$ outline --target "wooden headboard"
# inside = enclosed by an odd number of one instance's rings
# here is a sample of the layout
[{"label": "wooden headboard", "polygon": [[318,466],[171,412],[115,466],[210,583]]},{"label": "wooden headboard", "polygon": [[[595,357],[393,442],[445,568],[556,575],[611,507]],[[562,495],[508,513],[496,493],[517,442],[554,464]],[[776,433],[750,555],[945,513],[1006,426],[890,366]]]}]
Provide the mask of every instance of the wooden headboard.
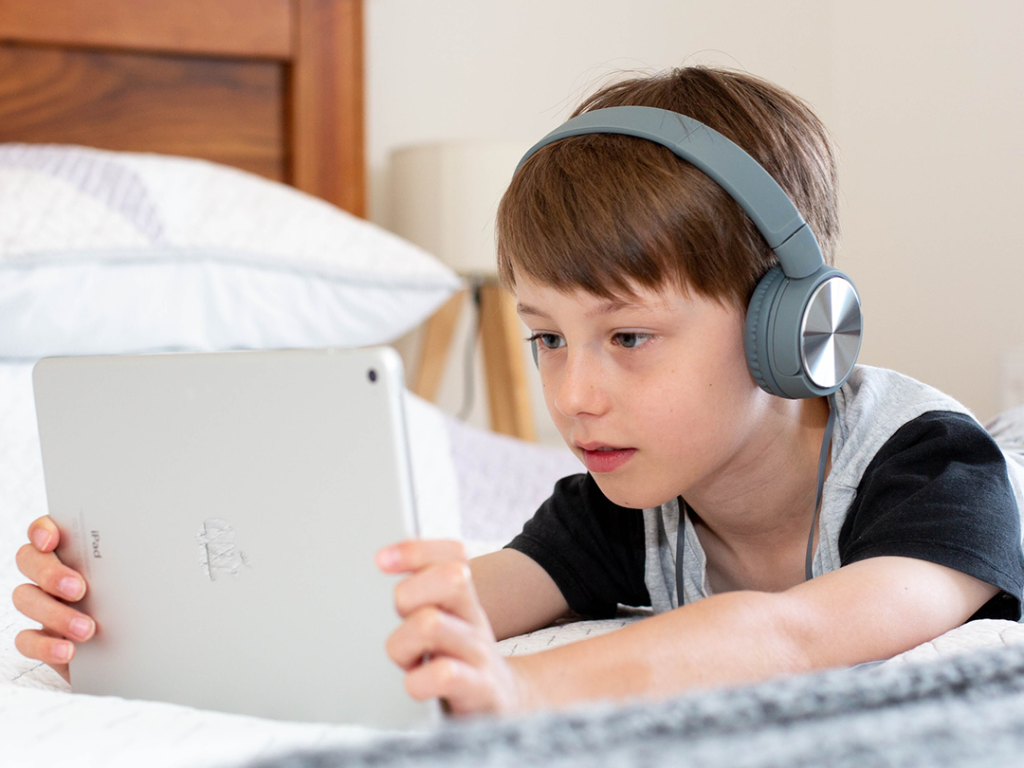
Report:
[{"label": "wooden headboard", "polygon": [[294,185],[358,215],[365,215],[365,179],[362,0],[0,0],[0,142],[69,143],[116,150],[155,152],[214,160]]}]

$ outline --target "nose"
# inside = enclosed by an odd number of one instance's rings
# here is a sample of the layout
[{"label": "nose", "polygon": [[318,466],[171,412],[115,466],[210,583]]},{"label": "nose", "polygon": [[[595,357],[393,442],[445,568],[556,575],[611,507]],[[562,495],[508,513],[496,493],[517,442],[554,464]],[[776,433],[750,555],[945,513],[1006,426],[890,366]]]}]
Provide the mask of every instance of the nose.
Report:
[{"label": "nose", "polygon": [[609,400],[605,378],[605,372],[598,356],[585,349],[569,350],[566,357],[565,366],[551,373],[552,379],[553,404],[560,414],[569,418],[577,418],[583,415],[601,415],[608,409]]}]

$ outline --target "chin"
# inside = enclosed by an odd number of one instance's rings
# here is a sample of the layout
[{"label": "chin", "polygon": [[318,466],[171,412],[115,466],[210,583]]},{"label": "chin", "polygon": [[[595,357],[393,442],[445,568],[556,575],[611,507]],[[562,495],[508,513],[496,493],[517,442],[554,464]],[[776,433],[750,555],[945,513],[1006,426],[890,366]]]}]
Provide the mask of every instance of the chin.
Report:
[{"label": "chin", "polygon": [[590,473],[600,490],[612,503],[625,508],[642,510],[657,507],[675,498],[677,494],[670,494],[666,496],[651,491],[650,487],[636,481],[628,481],[605,474],[598,474]]}]

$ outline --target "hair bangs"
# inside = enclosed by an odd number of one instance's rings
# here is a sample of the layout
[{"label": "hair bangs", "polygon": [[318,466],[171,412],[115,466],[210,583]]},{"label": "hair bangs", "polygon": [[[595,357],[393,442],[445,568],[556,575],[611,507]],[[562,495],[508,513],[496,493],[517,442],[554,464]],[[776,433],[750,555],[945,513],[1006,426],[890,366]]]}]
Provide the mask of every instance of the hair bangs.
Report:
[{"label": "hair bangs", "polygon": [[[749,296],[746,287],[755,285],[762,266],[751,266],[724,254],[763,250],[765,260],[772,258],[759,234],[733,199],[712,180],[666,148],[643,139],[612,134],[595,134],[568,138],[539,150],[518,172],[499,206],[496,231],[499,274],[504,285],[514,289],[517,273],[563,291],[580,289],[604,298],[631,296],[637,288],[692,290],[709,297],[745,303]],[[750,274],[740,281],[743,288],[736,291],[737,273],[745,268]]]},{"label": "hair bangs", "polygon": [[580,289],[605,298],[631,295],[637,287],[660,287],[669,282],[685,287],[678,247],[659,220],[672,215],[649,176],[665,176],[663,169],[636,161],[639,140],[613,135],[589,135],[566,139],[542,149],[520,169],[499,206],[496,231],[499,274],[505,285],[514,287],[516,274],[524,275],[562,291]]}]

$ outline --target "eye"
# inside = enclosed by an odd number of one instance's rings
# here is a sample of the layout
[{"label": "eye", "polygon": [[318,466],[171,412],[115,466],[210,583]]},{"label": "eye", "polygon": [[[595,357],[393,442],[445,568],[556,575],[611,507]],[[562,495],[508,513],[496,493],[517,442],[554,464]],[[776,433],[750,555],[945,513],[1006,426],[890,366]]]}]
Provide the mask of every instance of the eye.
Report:
[{"label": "eye", "polygon": [[541,333],[535,333],[526,340],[532,342],[538,342],[540,346],[546,349],[557,349],[564,345],[564,339],[557,334],[540,332]]},{"label": "eye", "polygon": [[631,349],[639,347],[646,343],[654,335],[652,334],[637,332],[620,332],[613,335],[614,343],[625,348]]}]

